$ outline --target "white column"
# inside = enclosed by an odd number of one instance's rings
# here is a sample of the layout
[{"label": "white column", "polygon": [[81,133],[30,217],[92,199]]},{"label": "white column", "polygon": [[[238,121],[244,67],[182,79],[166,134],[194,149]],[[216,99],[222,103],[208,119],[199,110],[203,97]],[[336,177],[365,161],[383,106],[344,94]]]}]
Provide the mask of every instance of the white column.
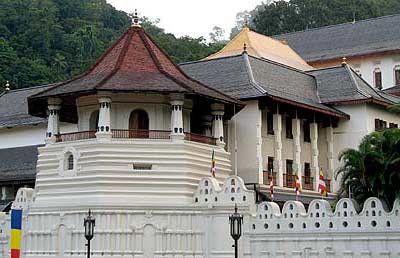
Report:
[{"label": "white column", "polygon": [[292,124],[293,144],[293,171],[294,175],[298,175],[300,183],[302,183],[302,178],[303,172],[302,174],[301,155],[301,137],[300,139],[301,131],[301,123],[300,119],[296,118],[295,118],[293,119],[292,120]]},{"label": "white column", "polygon": [[330,124],[330,126],[326,127],[326,134],[327,154],[327,171],[325,177],[328,177],[329,175],[329,179],[331,180],[331,186],[330,184],[331,190],[333,190],[332,188],[334,168],[334,158],[333,139],[333,128]]},{"label": "white column", "polygon": [[99,139],[111,139],[112,134],[111,131],[111,98],[109,97],[99,97],[99,117],[96,136]]},{"label": "white column", "polygon": [[48,124],[46,136],[46,143],[52,143],[56,142],[56,137],[59,133],[59,111],[61,108],[61,100],[56,98],[49,98],[48,101]]},{"label": "white column", "polygon": [[223,125],[224,106],[225,105],[216,103],[211,105],[211,110],[212,110],[211,114],[213,115],[212,127],[213,137],[217,139],[217,144],[222,147],[225,146],[224,132]]},{"label": "white column", "polygon": [[172,108],[171,115],[171,139],[177,139],[182,140],[184,139],[183,118],[183,112],[184,96],[182,95],[175,94],[171,94],[170,99],[170,103]]},{"label": "white column", "polygon": [[311,123],[310,123],[311,153],[311,174],[313,175],[314,179],[314,190],[316,190],[316,192],[318,188],[319,174],[319,160],[318,139],[318,124],[315,122]]},{"label": "white column", "polygon": [[278,113],[273,115],[273,120],[274,138],[275,142],[274,143],[275,150],[274,165],[274,170],[277,174],[277,182],[278,186],[283,187],[283,171],[282,150],[282,115]]}]

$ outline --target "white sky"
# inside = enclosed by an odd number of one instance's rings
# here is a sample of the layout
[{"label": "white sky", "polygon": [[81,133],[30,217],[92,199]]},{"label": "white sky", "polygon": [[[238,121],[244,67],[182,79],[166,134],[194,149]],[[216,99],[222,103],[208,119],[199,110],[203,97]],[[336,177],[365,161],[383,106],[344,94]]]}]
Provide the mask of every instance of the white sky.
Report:
[{"label": "white sky", "polygon": [[146,16],[153,19],[159,18],[160,22],[159,26],[172,33],[178,36],[188,35],[194,37],[198,37],[202,36],[209,40],[209,34],[214,26],[219,26],[225,30],[225,37],[228,38],[230,33],[231,28],[235,25],[235,18],[237,13],[246,10],[253,10],[257,5],[261,4],[262,0],[106,0],[117,9],[130,13],[137,9],[140,16]]}]

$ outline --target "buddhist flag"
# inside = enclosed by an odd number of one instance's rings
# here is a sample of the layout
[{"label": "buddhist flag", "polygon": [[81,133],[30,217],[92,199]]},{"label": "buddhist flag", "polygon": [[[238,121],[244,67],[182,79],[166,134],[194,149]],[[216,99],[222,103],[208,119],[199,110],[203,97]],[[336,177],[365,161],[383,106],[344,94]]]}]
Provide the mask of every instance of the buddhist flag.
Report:
[{"label": "buddhist flag", "polygon": [[213,150],[212,154],[211,165],[211,169],[210,171],[212,176],[215,177],[216,170],[215,165],[215,151]]},{"label": "buddhist flag", "polygon": [[298,175],[296,175],[295,178],[295,193],[297,197],[301,192],[302,190],[300,181]]},{"label": "buddhist flag", "polygon": [[273,177],[271,175],[270,180],[269,186],[270,194],[270,200],[273,201],[274,196],[273,191],[274,193]]},{"label": "buddhist flag", "polygon": [[11,212],[11,258],[20,258],[21,237],[22,221],[22,210],[18,209],[12,209]]},{"label": "buddhist flag", "polygon": [[327,189],[326,184],[323,173],[322,169],[320,169],[319,180],[318,190],[321,194],[323,196],[327,196]]}]

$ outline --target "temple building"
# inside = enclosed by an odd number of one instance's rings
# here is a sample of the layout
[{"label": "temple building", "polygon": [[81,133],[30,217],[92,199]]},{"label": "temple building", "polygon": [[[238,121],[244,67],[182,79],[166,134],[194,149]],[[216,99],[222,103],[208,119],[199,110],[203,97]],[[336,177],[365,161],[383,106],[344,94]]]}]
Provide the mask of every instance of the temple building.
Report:
[{"label": "temple building", "polygon": [[[387,89],[400,84],[400,26],[400,14],[393,15],[328,26],[274,36],[274,38],[285,41],[292,48],[310,65],[317,68],[323,68],[340,65],[343,57],[347,57],[347,62],[354,70],[359,75],[371,85],[378,89]],[[398,87],[390,91],[400,93]]]},{"label": "temple building", "polygon": [[286,200],[292,198],[294,193],[295,175],[299,175],[304,190],[302,194],[303,201],[317,196],[319,171],[323,171],[330,193],[338,190],[340,182],[334,180],[334,173],[339,164],[338,157],[341,151],[347,148],[356,148],[363,136],[375,130],[398,127],[400,123],[400,116],[387,111],[386,107],[398,103],[400,99],[371,87],[344,59],[339,66],[317,69],[311,68],[284,42],[261,35],[244,26],[242,31],[218,53],[196,62],[185,63],[181,65],[184,71],[194,78],[246,103],[245,108],[234,116],[230,124],[228,148],[232,156],[233,169],[249,184],[254,184],[267,195],[269,191],[269,180],[272,179],[277,187],[275,191],[277,199]]}]

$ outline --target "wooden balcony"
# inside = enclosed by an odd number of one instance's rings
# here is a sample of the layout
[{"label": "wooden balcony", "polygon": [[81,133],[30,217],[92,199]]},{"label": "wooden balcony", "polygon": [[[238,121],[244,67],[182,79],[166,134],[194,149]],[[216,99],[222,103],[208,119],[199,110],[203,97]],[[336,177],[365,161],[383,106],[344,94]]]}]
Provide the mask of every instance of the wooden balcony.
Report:
[{"label": "wooden balcony", "polygon": [[216,145],[217,143],[217,139],[212,137],[209,137],[204,135],[189,133],[185,133],[185,140],[197,142],[212,145]]},{"label": "wooden balcony", "polygon": [[284,187],[290,188],[294,188],[295,186],[296,178],[295,180],[295,175],[287,174],[283,174],[283,183]]},{"label": "wooden balcony", "polygon": [[302,179],[302,185],[303,189],[308,190],[314,190],[314,178],[312,177],[303,176]]},{"label": "wooden balcony", "polygon": [[[116,129],[111,129],[112,138],[119,139],[170,139],[171,132],[166,130],[138,130]],[[85,131],[81,132],[77,132],[56,135],[56,142],[69,142],[81,140],[90,139],[96,138],[96,131]],[[190,141],[213,145],[217,145],[217,139],[215,138],[197,134],[189,133],[185,133],[185,140]]]},{"label": "wooden balcony", "polygon": [[113,129],[111,130],[112,134],[112,138],[121,139],[129,139],[133,138],[140,139],[170,139],[170,136],[171,132],[166,130],[129,130],[117,129]]},{"label": "wooden balcony", "polygon": [[82,140],[96,138],[96,131],[83,131],[81,132],[77,132],[62,134],[56,135],[56,142],[68,142]]},{"label": "wooden balcony", "polygon": [[263,184],[265,185],[269,185],[272,177],[273,185],[275,185],[276,187],[277,183],[277,174],[276,172],[272,172],[272,173],[268,171],[264,170],[263,173]]}]

